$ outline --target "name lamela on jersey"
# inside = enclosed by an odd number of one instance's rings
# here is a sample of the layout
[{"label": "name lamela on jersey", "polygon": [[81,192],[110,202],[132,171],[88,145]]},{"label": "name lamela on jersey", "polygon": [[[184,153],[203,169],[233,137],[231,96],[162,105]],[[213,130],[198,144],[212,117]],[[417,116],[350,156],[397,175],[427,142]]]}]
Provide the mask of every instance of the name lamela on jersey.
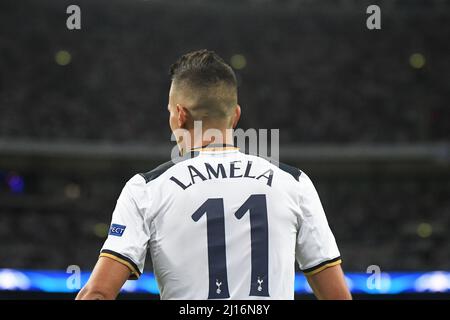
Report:
[{"label": "name lamela on jersey", "polygon": [[253,172],[256,170],[252,169],[252,161],[243,162],[241,161],[232,161],[226,164],[220,163],[212,165],[209,163],[205,163],[196,166],[190,165],[186,166],[187,172],[187,177],[183,178],[173,176],[169,179],[175,183],[184,190],[197,183],[202,182],[207,180],[218,179],[248,178],[262,181],[271,187],[274,173],[273,169],[268,169],[263,172]]}]

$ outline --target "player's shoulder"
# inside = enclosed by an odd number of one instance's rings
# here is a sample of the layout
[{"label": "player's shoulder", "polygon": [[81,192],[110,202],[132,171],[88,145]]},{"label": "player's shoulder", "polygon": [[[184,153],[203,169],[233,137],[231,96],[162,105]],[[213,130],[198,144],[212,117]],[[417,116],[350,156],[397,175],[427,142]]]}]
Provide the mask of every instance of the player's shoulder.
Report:
[{"label": "player's shoulder", "polygon": [[299,181],[301,175],[304,174],[303,171],[296,167],[280,162],[275,162],[277,163],[271,163],[273,164],[281,170],[291,175],[295,180]]},{"label": "player's shoulder", "polygon": [[267,159],[259,156],[251,155],[246,154],[245,156],[249,158],[253,161],[255,161],[259,162],[263,164],[268,164],[275,168],[274,169],[274,170],[278,170],[290,176],[297,181],[299,181],[300,177],[300,176],[305,173],[297,167],[281,162],[271,159],[270,161]]},{"label": "player's shoulder", "polygon": [[156,179],[164,173],[169,169],[175,165],[175,161],[170,160],[157,166],[157,167],[151,170],[146,172],[138,173],[139,177],[140,176],[144,179],[145,183],[148,183]]},{"label": "player's shoulder", "polygon": [[172,159],[166,162],[159,165],[150,171],[139,173],[135,176],[138,176],[147,184],[155,180],[161,176],[169,170],[178,164],[185,161],[195,157],[195,154],[191,153],[192,154],[186,154],[185,156]]},{"label": "player's shoulder", "polygon": [[300,194],[304,197],[308,197],[317,193],[313,182],[309,176],[302,170],[295,166],[290,165],[282,162],[272,160],[270,161],[262,157],[254,156],[250,156],[254,158],[252,159],[257,159],[263,163],[271,163],[274,172],[282,173],[283,188],[290,190],[296,194]]}]

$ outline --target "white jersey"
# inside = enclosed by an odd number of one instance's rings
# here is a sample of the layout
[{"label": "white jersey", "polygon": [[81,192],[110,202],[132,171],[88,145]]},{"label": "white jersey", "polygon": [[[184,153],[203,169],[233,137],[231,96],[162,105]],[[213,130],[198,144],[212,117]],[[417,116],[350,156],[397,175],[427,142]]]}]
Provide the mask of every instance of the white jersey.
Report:
[{"label": "white jersey", "polygon": [[127,182],[118,200],[113,214],[110,232],[100,254],[125,264],[132,271],[131,278],[138,278],[143,271],[146,254],[150,249],[154,272],[160,291],[161,299],[294,299],[295,259],[303,272],[312,274],[340,263],[340,254],[317,193],[309,177],[298,169],[285,165],[275,165],[262,158],[241,153],[237,148],[223,147],[207,147],[191,153],[194,157],[186,157],[180,161],[166,163],[147,173],[136,175]]}]

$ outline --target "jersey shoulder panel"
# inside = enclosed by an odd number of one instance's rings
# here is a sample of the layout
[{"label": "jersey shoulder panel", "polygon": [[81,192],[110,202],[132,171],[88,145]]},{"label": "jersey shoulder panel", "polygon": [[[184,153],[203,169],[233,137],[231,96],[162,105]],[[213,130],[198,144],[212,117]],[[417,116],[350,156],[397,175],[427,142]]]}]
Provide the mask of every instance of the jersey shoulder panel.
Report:
[{"label": "jersey shoulder panel", "polygon": [[160,165],[154,169],[150,171],[144,173],[140,173],[138,174],[144,178],[146,183],[148,183],[154,180],[178,163],[179,163],[197,156],[199,152],[192,152],[182,157],[177,158],[166,162]]},{"label": "jersey shoulder panel", "polygon": [[144,178],[146,183],[148,183],[153,180],[157,178],[173,166],[176,164],[171,160],[169,161],[164,163],[160,165],[154,169],[145,173],[140,173],[138,174]]},{"label": "jersey shoulder panel", "polygon": [[263,157],[252,155],[250,155],[246,154],[247,157],[254,157],[260,160],[261,161],[265,161],[277,167],[281,170],[289,174],[297,181],[299,181],[299,178],[302,173],[302,171],[298,168],[281,162],[275,161],[270,161],[267,159]]},{"label": "jersey shoulder panel", "polygon": [[288,165],[284,163],[279,162],[277,163],[273,163],[278,166],[278,168],[288,173],[294,177],[294,179],[298,181],[300,176],[302,173],[302,171],[296,167]]}]

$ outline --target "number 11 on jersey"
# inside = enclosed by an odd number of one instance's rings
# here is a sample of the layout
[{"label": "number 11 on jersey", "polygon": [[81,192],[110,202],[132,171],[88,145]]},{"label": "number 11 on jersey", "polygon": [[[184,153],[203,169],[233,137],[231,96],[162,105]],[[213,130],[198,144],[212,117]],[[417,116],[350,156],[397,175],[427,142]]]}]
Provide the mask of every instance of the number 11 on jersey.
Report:
[{"label": "number 11 on jersey", "polygon": [[[209,267],[209,290],[208,299],[220,299],[229,298],[229,292],[227,276],[226,249],[225,231],[224,210],[223,198],[209,198],[192,214],[192,218],[196,223],[205,213],[207,220],[208,265]],[[250,216],[251,234],[251,271],[250,296],[269,296],[268,284],[269,280],[268,269],[268,226],[266,196],[262,194],[253,194],[244,203],[235,213],[235,218],[240,219],[248,212]]]}]

